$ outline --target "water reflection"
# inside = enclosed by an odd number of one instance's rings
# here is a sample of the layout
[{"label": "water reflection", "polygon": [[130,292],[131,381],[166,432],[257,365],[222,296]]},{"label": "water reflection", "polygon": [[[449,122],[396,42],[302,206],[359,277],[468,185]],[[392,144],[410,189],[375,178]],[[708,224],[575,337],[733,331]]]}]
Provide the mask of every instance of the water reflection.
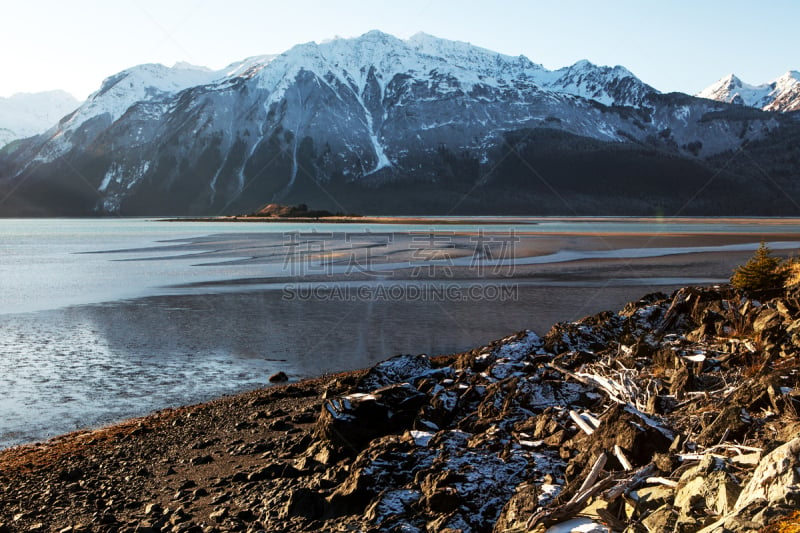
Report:
[{"label": "water reflection", "polygon": [[144,414],[155,409],[203,401],[215,396],[265,386],[269,375],[282,370],[295,379],[353,368],[363,368],[396,353],[450,353],[471,348],[528,327],[542,332],[557,320],[578,318],[592,312],[617,307],[649,290],[668,287],[616,286],[594,287],[587,298],[587,287],[520,285],[516,301],[416,302],[396,301],[284,300],[279,290],[154,297],[106,304],[73,307],[65,310],[2,316],[0,346],[0,389],[7,391],[0,399],[0,446],[13,445],[80,428]]}]

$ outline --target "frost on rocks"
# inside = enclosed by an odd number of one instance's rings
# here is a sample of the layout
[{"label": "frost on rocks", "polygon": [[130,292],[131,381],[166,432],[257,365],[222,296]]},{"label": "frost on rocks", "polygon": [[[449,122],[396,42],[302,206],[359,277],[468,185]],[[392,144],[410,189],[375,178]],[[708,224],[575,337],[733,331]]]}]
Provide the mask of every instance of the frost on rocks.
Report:
[{"label": "frost on rocks", "polygon": [[413,380],[421,376],[431,369],[432,366],[429,358],[425,355],[398,355],[371,368],[367,374],[360,382],[358,388],[363,391],[369,391],[389,385]]},{"label": "frost on rocks", "polygon": [[[235,507],[264,510],[246,526],[292,531],[375,531],[491,533],[550,531],[700,531],[704,533],[780,530],[775,520],[792,516],[800,502],[800,441],[797,437],[800,383],[797,359],[800,286],[757,307],[744,303],[733,288],[685,288],[669,296],[655,294],[628,305],[620,313],[602,313],[571,323],[555,325],[542,340],[527,330],[464,353],[430,360],[424,356],[396,356],[366,373],[360,389],[354,385],[356,374],[330,378],[321,399],[299,400],[294,391],[317,395],[317,381],[285,388],[274,417],[259,411],[252,421],[278,419],[264,427],[266,442],[254,430],[252,441],[243,445],[244,431],[221,437],[238,440],[230,452],[273,443],[265,456],[267,467],[248,473],[252,460],[224,480],[233,495],[224,505],[231,518],[250,517]],[[776,311],[759,333],[775,347],[775,367],[743,378],[742,366],[752,363],[755,349],[724,333],[743,308],[749,325]],[[320,410],[312,430],[307,409],[314,405]],[[182,500],[193,513],[209,504]],[[290,415],[281,409],[297,404],[304,412]],[[33,521],[20,515],[16,521],[24,528]],[[687,399],[678,400],[673,391],[679,385]],[[127,515],[126,522],[141,523],[141,516]],[[218,424],[216,411],[207,424]]]}]

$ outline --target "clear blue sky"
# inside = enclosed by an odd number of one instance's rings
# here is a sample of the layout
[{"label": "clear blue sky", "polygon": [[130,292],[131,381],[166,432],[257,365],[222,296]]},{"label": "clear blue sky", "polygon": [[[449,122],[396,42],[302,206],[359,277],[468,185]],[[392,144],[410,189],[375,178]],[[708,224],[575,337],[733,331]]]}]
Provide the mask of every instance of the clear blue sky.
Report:
[{"label": "clear blue sky", "polygon": [[616,0],[481,0],[370,0],[225,0],[30,0],[3,3],[0,39],[0,95],[62,88],[82,99],[98,88],[103,78],[136,64],[154,62],[171,65],[180,60],[217,69],[251,55],[282,52],[298,43],[323,40],[336,36],[353,37],[375,28],[405,39],[420,30],[447,39],[461,40],[509,55],[524,55],[552,70],[585,58],[597,64],[626,66],[647,83],[662,91],[696,92],[732,71],[748,83],[764,83],[791,69],[800,70],[800,0],[769,0],[758,4],[750,0],[672,0],[650,1]]}]

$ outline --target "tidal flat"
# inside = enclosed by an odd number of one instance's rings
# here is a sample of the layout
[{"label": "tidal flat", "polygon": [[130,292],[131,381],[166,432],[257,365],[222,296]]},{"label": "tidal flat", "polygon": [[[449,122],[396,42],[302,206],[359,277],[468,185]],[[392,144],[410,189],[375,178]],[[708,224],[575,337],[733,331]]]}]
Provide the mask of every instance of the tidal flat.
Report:
[{"label": "tidal flat", "polygon": [[765,238],[779,254],[788,254],[800,246],[800,228],[794,221],[688,222],[670,224],[636,221],[545,221],[523,227],[509,226],[334,226],[251,224],[165,223],[135,220],[14,221],[3,226],[4,255],[0,264],[4,282],[0,318],[0,385],[6,392],[0,402],[0,447],[30,442],[80,428],[93,427],[167,408],[267,386],[269,376],[283,370],[293,381],[372,365],[398,353],[452,354],[528,328],[542,335],[556,322],[573,321],[597,312],[617,308],[647,293],[724,282]]}]

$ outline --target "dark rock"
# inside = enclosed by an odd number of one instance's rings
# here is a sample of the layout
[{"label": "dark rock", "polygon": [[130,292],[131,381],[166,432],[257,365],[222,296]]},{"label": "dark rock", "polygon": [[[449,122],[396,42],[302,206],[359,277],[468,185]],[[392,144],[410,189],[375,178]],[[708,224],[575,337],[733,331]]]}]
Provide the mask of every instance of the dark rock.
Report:
[{"label": "dark rock", "polygon": [[610,312],[603,312],[596,315],[591,316],[574,323],[557,323],[548,332],[543,339],[543,349],[552,354],[559,355],[568,352],[581,352],[585,353],[605,350],[614,339],[615,334],[620,331],[623,318]]},{"label": "dark rock", "polygon": [[158,515],[162,515],[163,509],[160,504],[156,503],[150,503],[145,508],[145,516]]},{"label": "dark rock", "polygon": [[273,431],[287,431],[295,427],[290,423],[283,419],[278,419],[269,424],[268,428]]},{"label": "dark rock", "polygon": [[285,372],[281,371],[274,374],[273,374],[269,377],[269,381],[272,383],[279,383],[286,382],[289,380],[288,376]]},{"label": "dark rock", "polygon": [[191,446],[191,449],[196,450],[204,449],[216,444],[221,440],[218,438],[214,438],[212,439],[208,439],[197,442]]},{"label": "dark rock", "polygon": [[680,463],[676,455],[669,453],[655,453],[653,456],[653,462],[660,471],[668,475],[676,469]]},{"label": "dark rock", "polygon": [[78,481],[83,478],[85,474],[80,468],[76,467],[68,468],[62,470],[59,474],[59,479],[63,481]]},{"label": "dark rock", "polygon": [[355,455],[373,439],[386,434],[399,432],[410,427],[420,407],[427,402],[428,397],[409,384],[399,384],[378,389],[372,394],[357,393],[325,402],[316,426],[315,434],[319,440],[319,444],[338,454]]},{"label": "dark rock", "polygon": [[456,489],[452,487],[442,487],[426,495],[423,504],[427,507],[430,512],[443,514],[452,512],[458,508],[462,501]]},{"label": "dark rock", "polygon": [[190,461],[190,464],[194,466],[208,464],[214,461],[213,457],[210,455],[204,455],[202,456],[193,457]]},{"label": "dark rock", "polygon": [[697,437],[697,442],[707,446],[719,443],[725,435],[729,439],[739,439],[744,435],[750,425],[750,421],[743,412],[741,407],[730,405],[719,412],[710,424],[704,428]]},{"label": "dark rock", "polygon": [[[573,458],[566,472],[568,477],[583,480],[597,457],[606,450],[613,450],[615,445],[619,446],[633,466],[643,466],[652,461],[655,454],[666,452],[669,448],[674,437],[665,433],[669,429],[658,430],[649,422],[634,412],[628,411],[624,406],[616,405],[602,416],[600,427],[591,435],[578,433],[569,447],[578,450],[578,454]],[[623,469],[612,455],[606,467],[610,470],[619,470]],[[578,488],[574,484],[570,484],[568,493]]]},{"label": "dark rock", "polygon": [[306,434],[299,439],[295,442],[290,443],[288,446],[283,448],[289,453],[294,454],[298,454],[307,451],[313,442],[313,439],[310,435]]},{"label": "dark rock", "polygon": [[268,480],[279,478],[288,478],[293,479],[300,476],[301,472],[291,465],[284,463],[273,463],[263,467],[247,476],[247,480],[248,482]]},{"label": "dark rock", "polygon": [[528,521],[537,511],[541,506],[539,499],[541,490],[533,483],[524,483],[518,486],[514,494],[505,505],[494,527],[493,531],[499,533],[510,531],[523,531],[527,530]]},{"label": "dark rock", "polygon": [[236,513],[236,518],[244,522],[252,522],[257,519],[257,517],[252,510],[247,509],[245,510],[241,510]]},{"label": "dark rock", "polygon": [[288,500],[281,511],[279,516],[283,519],[291,517],[300,517],[310,520],[322,518],[327,514],[328,506],[327,502],[323,496],[317,492],[307,488],[298,488],[290,491]]},{"label": "dark rock", "polygon": [[222,507],[210,513],[209,518],[217,522],[221,522],[228,517],[229,512],[227,507]]},{"label": "dark rock", "polygon": [[409,453],[416,448],[412,440],[405,437],[388,436],[376,440],[353,461],[346,478],[329,497],[331,509],[336,515],[353,514],[362,514],[371,500],[388,487],[401,486],[414,480],[416,458]]}]

